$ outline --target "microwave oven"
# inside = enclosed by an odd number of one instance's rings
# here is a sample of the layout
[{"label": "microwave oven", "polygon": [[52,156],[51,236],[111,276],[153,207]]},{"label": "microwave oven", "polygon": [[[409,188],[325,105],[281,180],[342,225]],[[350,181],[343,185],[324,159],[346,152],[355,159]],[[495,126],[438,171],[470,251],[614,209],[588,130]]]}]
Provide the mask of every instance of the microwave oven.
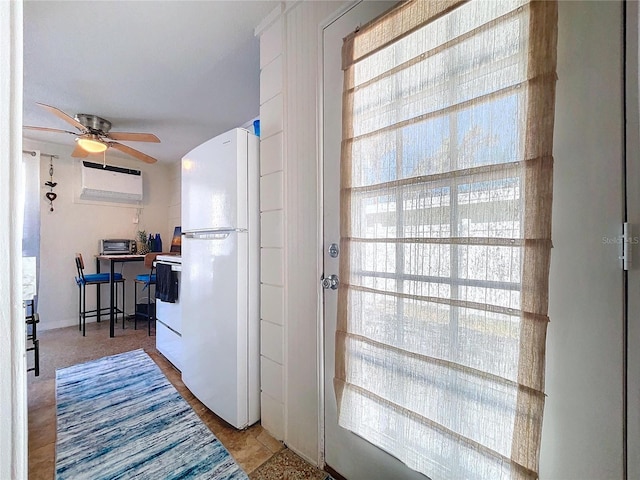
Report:
[{"label": "microwave oven", "polygon": [[119,254],[123,255],[127,254],[131,254],[132,248],[133,240],[125,239],[104,239],[100,241],[100,254],[105,255],[115,255]]}]

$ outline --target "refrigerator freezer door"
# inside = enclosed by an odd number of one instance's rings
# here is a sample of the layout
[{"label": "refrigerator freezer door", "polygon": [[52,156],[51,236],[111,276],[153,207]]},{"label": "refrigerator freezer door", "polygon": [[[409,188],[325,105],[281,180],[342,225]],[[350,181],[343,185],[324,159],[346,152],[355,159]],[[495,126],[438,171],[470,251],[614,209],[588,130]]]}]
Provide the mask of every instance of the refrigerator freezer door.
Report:
[{"label": "refrigerator freezer door", "polygon": [[235,129],[210,140],[197,147],[183,157],[181,177],[182,181],[182,196],[181,200],[182,216],[182,232],[186,232],[216,228],[235,229],[248,229],[247,207],[248,189],[247,185],[248,155],[248,131],[240,129]]},{"label": "refrigerator freezer door", "polygon": [[248,287],[247,282],[248,258],[247,253],[248,233],[230,231],[213,236],[209,234],[185,236],[182,245],[183,262],[181,298],[183,317],[183,346],[182,379],[191,392],[216,414],[237,428],[245,428],[249,423],[248,386]]}]

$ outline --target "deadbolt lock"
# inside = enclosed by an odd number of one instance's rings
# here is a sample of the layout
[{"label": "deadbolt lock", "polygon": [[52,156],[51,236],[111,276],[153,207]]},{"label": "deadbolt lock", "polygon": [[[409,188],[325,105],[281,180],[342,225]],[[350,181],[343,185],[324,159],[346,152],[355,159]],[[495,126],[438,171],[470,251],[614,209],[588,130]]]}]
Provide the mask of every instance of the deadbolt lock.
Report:
[{"label": "deadbolt lock", "polygon": [[322,285],[324,289],[330,289],[335,290],[338,288],[339,284],[339,279],[337,275],[333,274],[332,274],[327,277],[323,277],[322,280]]}]

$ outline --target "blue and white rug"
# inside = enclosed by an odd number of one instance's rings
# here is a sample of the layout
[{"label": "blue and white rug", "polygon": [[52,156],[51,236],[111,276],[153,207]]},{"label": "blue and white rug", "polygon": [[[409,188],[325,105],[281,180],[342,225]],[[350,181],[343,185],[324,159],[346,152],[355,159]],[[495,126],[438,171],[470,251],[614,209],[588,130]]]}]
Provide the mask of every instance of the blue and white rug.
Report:
[{"label": "blue and white rug", "polygon": [[180,395],[149,356],[141,349],[57,370],[56,375],[57,430],[56,451],[56,476],[57,480],[138,479],[162,480],[173,479],[219,479],[232,480],[248,478],[221,443],[203,423],[190,406]]}]

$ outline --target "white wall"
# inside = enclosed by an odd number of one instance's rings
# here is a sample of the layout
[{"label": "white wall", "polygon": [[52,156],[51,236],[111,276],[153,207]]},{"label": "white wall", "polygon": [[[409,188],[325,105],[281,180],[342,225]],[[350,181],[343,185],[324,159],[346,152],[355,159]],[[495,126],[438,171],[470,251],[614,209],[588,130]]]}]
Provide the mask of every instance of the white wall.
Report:
[{"label": "white wall", "polygon": [[284,369],[284,268],[283,256],[284,244],[283,145],[283,19],[279,18],[281,11],[278,7],[269,18],[277,18],[276,22],[266,25],[261,37],[260,60],[260,109],[261,131],[260,156],[261,265],[261,424],[278,440],[285,440]]},{"label": "white wall", "polygon": [[288,2],[269,16],[257,30],[261,43],[261,129],[262,291],[262,424],[271,433],[301,455],[314,463],[319,462],[319,402],[318,319],[319,305],[318,285],[320,274],[318,260],[321,250],[318,218],[319,202],[318,90],[320,86],[319,55],[320,24],[343,3],[327,1]]},{"label": "white wall", "polygon": [[167,223],[166,225],[168,236],[166,237],[161,234],[163,241],[163,251],[169,251],[174,228],[181,225],[181,161],[177,162],[166,167],[168,170],[167,178],[168,184],[167,190],[168,206]]},{"label": "white wall", "polygon": [[[44,153],[60,156],[53,161],[56,199],[53,203],[54,211],[49,212],[49,205],[43,195],[50,189],[43,184],[49,180],[49,157],[41,156],[41,223],[39,297],[40,328],[44,330],[77,324],[78,293],[74,278],[77,274],[74,262],[75,253],[82,253],[87,273],[95,272],[94,256],[98,253],[100,238],[133,238],[137,229],[160,234],[163,240],[163,250],[168,251],[173,230],[168,221],[169,204],[172,197],[171,171],[169,167],[159,164],[148,165],[138,161],[107,155],[107,163],[142,170],[144,197],[140,205],[128,205],[105,202],[76,200],[80,183],[78,162],[70,156],[74,145],[61,145],[24,140],[24,149],[37,149]],[[140,263],[130,263],[125,266],[123,272],[127,281],[127,312],[133,312],[133,276],[143,271]],[[87,308],[93,308],[96,288],[87,288]],[[99,156],[86,158],[97,163],[103,159]],[[108,300],[108,292],[104,289],[102,304]],[[134,225],[133,220],[139,211],[139,223]],[[103,264],[102,272],[109,266]]]},{"label": "white wall", "polygon": [[285,295],[286,327],[285,346],[287,362],[285,376],[286,427],[286,441],[307,458],[318,461],[319,414],[318,409],[319,371],[320,367],[318,345],[320,298],[319,286],[321,270],[318,264],[322,249],[319,226],[319,198],[320,180],[318,94],[321,84],[319,61],[320,24],[340,6],[339,2],[318,2],[297,2],[286,15],[285,56],[285,218],[285,268],[286,286]]},{"label": "white wall", "polygon": [[559,3],[558,73],[554,149],[553,249],[551,258],[549,324],[547,341],[546,400],[542,436],[541,479],[621,479],[623,473],[622,440],[623,357],[622,276],[619,244],[603,242],[603,238],[619,239],[622,219],[622,57],[622,11],[620,2],[567,2]]}]

